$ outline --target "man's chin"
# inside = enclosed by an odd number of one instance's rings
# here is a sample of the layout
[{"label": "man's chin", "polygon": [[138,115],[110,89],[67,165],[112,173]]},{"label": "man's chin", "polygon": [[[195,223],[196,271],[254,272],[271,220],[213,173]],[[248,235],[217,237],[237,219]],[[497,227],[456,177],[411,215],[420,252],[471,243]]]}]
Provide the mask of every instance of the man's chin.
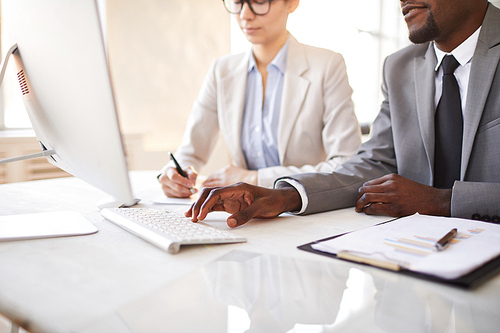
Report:
[{"label": "man's chin", "polygon": [[432,41],[437,37],[437,33],[431,33],[427,32],[415,31],[414,33],[410,32],[409,35],[409,39],[412,43],[417,44],[422,44],[427,43]]},{"label": "man's chin", "polygon": [[409,39],[412,43],[417,44],[421,44],[429,42],[436,39],[439,35],[439,29],[431,12],[424,25],[420,27],[415,27],[408,24],[409,35]]}]

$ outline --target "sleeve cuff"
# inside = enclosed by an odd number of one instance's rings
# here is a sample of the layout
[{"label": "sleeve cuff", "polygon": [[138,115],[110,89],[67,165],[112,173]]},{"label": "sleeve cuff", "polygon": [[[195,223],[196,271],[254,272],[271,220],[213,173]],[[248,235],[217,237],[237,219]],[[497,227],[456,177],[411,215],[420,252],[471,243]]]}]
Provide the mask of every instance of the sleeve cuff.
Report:
[{"label": "sleeve cuff", "polygon": [[284,178],[277,180],[275,184],[274,185],[275,188],[281,188],[285,187],[290,186],[295,188],[299,194],[301,198],[302,204],[300,211],[291,212],[289,213],[300,215],[298,214],[303,214],[307,208],[308,204],[308,199],[306,191],[303,185],[298,181],[294,179],[290,178]]}]

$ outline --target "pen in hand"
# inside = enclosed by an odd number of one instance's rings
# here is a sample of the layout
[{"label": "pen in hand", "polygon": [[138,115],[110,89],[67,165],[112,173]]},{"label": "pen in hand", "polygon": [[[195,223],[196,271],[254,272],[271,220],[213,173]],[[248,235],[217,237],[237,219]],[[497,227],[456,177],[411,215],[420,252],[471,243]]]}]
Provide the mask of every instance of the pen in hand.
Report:
[{"label": "pen in hand", "polygon": [[[183,177],[189,179],[189,177],[188,176],[180,166],[179,164],[172,153],[170,151],[170,157],[171,159],[174,163],[176,167],[177,172]],[[189,189],[192,194],[196,193],[196,190],[192,187],[189,188]]]},{"label": "pen in hand", "polygon": [[443,237],[441,239],[437,241],[433,248],[434,251],[439,251],[444,250],[449,243],[457,234],[457,230],[458,229],[454,228]]}]

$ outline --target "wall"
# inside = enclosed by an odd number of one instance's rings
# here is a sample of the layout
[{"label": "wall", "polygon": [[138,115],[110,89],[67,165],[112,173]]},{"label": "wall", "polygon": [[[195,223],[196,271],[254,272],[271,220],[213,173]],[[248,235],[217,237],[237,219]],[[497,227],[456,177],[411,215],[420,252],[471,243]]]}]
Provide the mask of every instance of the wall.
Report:
[{"label": "wall", "polygon": [[167,160],[166,151],[175,150],[181,140],[188,115],[210,65],[215,58],[230,52],[230,34],[229,17],[220,0],[107,0],[107,32],[109,59],[122,128],[126,133],[137,132],[145,134],[144,154],[138,168],[153,169],[161,167]]},{"label": "wall", "polygon": [[[230,19],[220,0],[107,0],[107,31],[110,63],[122,126],[126,133],[137,133],[144,134],[144,145],[142,153],[138,153],[135,168],[142,169],[159,169],[167,160],[167,151],[176,149],[181,139],[190,109],[208,69],[214,58],[230,52]],[[223,145],[219,143],[218,147],[209,164],[202,172],[206,174],[230,161]],[[384,23],[391,25],[401,21],[400,9],[396,7],[394,15],[387,13]],[[302,0],[300,11],[314,6],[312,0]],[[368,110],[370,114],[378,112],[378,104],[371,101],[373,112]],[[379,94],[379,84],[371,84],[375,95]],[[348,65],[352,56],[341,50],[345,54]],[[491,0],[495,5],[500,6],[500,0]],[[379,4],[396,0],[379,0]],[[351,82],[355,83],[356,77],[351,74]],[[297,25],[311,25],[303,22],[297,22]],[[294,32],[299,38],[301,32]],[[378,66],[371,66],[379,72]],[[406,43],[406,32],[404,31],[404,40]],[[380,52],[386,55],[387,49]],[[373,10],[377,15],[382,13]],[[367,94],[364,90],[360,94]],[[364,107],[357,105],[358,109]]]}]

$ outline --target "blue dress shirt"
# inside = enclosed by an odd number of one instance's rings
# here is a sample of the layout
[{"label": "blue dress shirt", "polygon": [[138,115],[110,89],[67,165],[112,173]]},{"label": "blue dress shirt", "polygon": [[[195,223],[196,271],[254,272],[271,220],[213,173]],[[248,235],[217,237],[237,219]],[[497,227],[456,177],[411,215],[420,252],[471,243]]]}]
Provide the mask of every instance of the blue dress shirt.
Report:
[{"label": "blue dress shirt", "polygon": [[262,103],[263,97],[263,90],[262,77],[257,68],[255,59],[252,52],[250,54],[246,89],[244,109],[241,132],[241,140],[242,150],[246,160],[248,170],[257,170],[263,168],[280,165],[278,150],[278,130],[281,107],[285,69],[288,50],[288,41],[287,41],[267,68],[268,75],[267,79],[264,104]]}]

